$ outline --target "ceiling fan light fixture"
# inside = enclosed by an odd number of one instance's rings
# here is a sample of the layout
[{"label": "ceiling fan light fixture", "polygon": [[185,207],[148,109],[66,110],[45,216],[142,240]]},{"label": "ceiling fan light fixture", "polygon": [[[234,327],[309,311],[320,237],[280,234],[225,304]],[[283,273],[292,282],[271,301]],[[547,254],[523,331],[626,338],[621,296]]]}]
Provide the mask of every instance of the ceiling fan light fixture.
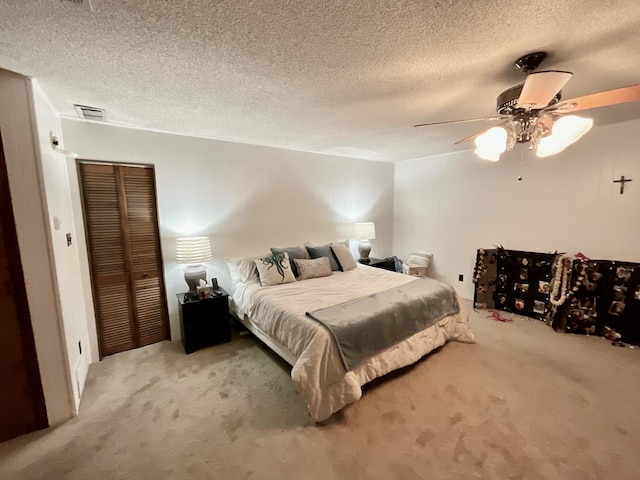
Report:
[{"label": "ceiling fan light fixture", "polygon": [[505,128],[498,126],[489,129],[475,139],[475,143],[476,147],[475,152],[482,159],[495,162],[499,160],[500,154],[505,152],[507,149],[508,133]]},{"label": "ceiling fan light fixture", "polygon": [[554,122],[551,133],[540,139],[536,149],[536,155],[543,158],[549,156],[559,153],[569,146],[577,141],[591,129],[593,125],[593,119],[573,115],[567,115],[559,118]]}]

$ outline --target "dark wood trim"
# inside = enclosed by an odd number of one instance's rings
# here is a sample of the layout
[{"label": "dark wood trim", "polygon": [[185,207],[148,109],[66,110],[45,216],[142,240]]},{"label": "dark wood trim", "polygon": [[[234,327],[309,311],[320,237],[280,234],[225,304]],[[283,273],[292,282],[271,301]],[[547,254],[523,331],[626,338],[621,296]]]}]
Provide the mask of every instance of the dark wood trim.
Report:
[{"label": "dark wood trim", "polygon": [[158,253],[160,271],[159,272],[161,285],[160,288],[162,293],[164,314],[164,325],[166,338],[170,340],[171,336],[169,318],[168,312],[167,293],[165,286],[164,261],[160,236],[160,226],[157,196],[157,187],[155,171],[155,166],[150,165],[151,171],[151,177],[153,185],[153,191],[154,199],[153,197],[156,219],[155,217],[156,233],[156,245]]},{"label": "dark wood trim", "polygon": [[36,428],[41,429],[49,426],[45,400],[41,379],[26,289],[26,285],[24,277],[10,192],[10,188],[1,132],[0,133],[0,192],[6,192],[5,196],[0,194],[0,220],[3,224],[5,247],[7,251],[9,267],[14,289],[14,293],[20,325],[20,331],[33,407],[33,411],[36,422]]}]

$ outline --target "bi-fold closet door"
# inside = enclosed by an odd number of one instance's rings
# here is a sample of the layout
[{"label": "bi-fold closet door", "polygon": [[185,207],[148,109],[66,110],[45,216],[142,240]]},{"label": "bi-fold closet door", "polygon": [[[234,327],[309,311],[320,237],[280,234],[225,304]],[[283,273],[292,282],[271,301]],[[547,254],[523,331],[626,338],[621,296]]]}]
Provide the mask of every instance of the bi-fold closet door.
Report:
[{"label": "bi-fold closet door", "polygon": [[101,357],[115,353],[169,339],[169,331],[157,219],[154,173],[153,167],[95,163],[80,161],[79,166],[87,240],[91,271],[93,295]]}]

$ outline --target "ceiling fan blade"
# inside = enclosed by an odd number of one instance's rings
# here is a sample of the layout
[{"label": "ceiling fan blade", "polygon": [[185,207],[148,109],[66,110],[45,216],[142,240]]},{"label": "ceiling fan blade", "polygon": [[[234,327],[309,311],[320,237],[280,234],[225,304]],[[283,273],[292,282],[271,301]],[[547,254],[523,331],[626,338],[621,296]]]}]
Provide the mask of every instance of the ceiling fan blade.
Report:
[{"label": "ceiling fan blade", "polygon": [[571,72],[559,71],[548,71],[534,72],[528,75],[525,82],[517,104],[517,108],[530,109],[541,109],[547,106],[557,93],[563,88],[573,75]]},{"label": "ceiling fan blade", "polygon": [[414,125],[414,127],[420,127],[429,126],[442,125],[453,124],[466,123],[480,121],[493,121],[505,119],[510,117],[504,116],[499,116],[495,117],[490,117],[470,119],[450,121],[437,122],[420,124]]},{"label": "ceiling fan blade", "polygon": [[460,140],[454,143],[454,145],[456,145],[468,142],[473,140],[477,137],[481,135],[487,131],[487,129],[486,129],[479,132]]},{"label": "ceiling fan blade", "polygon": [[[472,135],[458,141],[453,144],[456,145],[468,142],[474,140],[479,136],[485,133],[485,132],[490,129],[486,129]],[[508,124],[508,122],[503,122],[497,125],[498,126],[503,126]]]},{"label": "ceiling fan blade", "polygon": [[572,112],[596,108],[611,105],[636,101],[640,101],[640,84],[634,85],[587,95],[566,100],[552,106],[550,110],[560,112],[558,113]]}]

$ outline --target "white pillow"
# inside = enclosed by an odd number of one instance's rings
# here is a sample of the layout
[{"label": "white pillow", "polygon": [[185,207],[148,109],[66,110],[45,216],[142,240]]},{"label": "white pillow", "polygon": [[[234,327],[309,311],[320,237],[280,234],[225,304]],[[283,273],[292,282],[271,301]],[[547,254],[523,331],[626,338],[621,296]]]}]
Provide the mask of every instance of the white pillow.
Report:
[{"label": "white pillow", "polygon": [[231,259],[225,259],[226,262],[230,272],[231,280],[232,284],[236,284],[241,282],[242,276],[239,267],[237,263]]},{"label": "white pillow", "polygon": [[433,257],[433,253],[427,253],[415,251],[412,251],[409,256],[405,263],[410,266],[419,266],[423,267],[428,268],[431,262]]},{"label": "white pillow", "polygon": [[266,255],[258,255],[260,256],[245,257],[231,258],[225,259],[231,275],[232,284],[248,282],[258,280],[258,272],[254,260],[262,257]]},{"label": "white pillow", "polygon": [[327,276],[332,275],[331,264],[328,257],[319,257],[319,258],[307,260],[298,259],[294,259],[299,274],[298,279],[302,280]]},{"label": "white pillow", "polygon": [[253,261],[258,271],[260,282],[262,286],[269,286],[295,282],[296,280],[291,268],[289,260],[289,254],[285,252],[267,256]]},{"label": "white pillow", "polygon": [[347,271],[353,269],[357,267],[355,260],[352,255],[348,247],[347,247],[342,243],[336,243],[331,245],[331,248],[340,265],[340,266],[343,271]]}]

